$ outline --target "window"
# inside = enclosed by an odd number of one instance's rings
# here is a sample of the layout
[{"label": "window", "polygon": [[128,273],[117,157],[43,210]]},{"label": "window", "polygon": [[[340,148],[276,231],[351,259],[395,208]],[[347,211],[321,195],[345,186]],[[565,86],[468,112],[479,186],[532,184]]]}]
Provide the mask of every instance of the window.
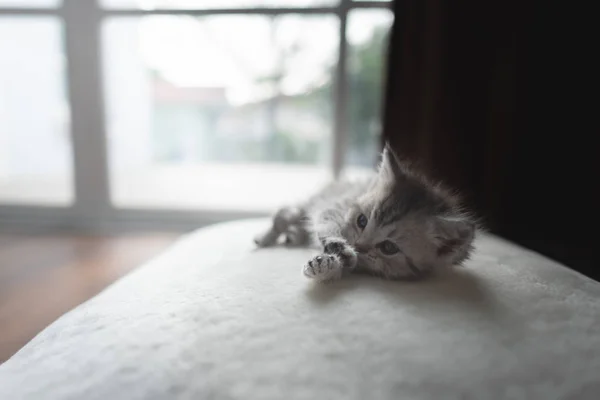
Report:
[{"label": "window", "polygon": [[173,9],[213,10],[214,9],[234,9],[258,7],[305,7],[331,5],[335,5],[339,0],[100,0],[100,3],[107,8],[126,9],[128,8],[148,10]]},{"label": "window", "polygon": [[381,9],[358,9],[350,12],[347,31],[347,38],[349,46],[348,54],[347,81],[349,88],[349,94],[347,102],[347,143],[345,162],[348,167],[358,167],[369,168],[376,164],[380,149],[382,100],[384,95],[382,91],[385,78],[385,66],[383,62],[386,58],[386,52],[388,44],[388,37],[393,19],[389,10]]},{"label": "window", "polygon": [[[18,93],[0,91],[0,120],[12,122],[13,129],[0,131],[0,142],[8,139],[21,153],[0,144],[0,220],[12,210],[6,204],[51,205],[67,209],[63,216],[72,222],[84,217],[92,226],[100,220],[156,221],[197,220],[208,215],[264,214],[279,206],[302,198],[327,181],[342,174],[359,175],[374,168],[380,144],[382,87],[385,80],[386,47],[393,16],[386,1],[319,0],[43,0],[20,1],[0,0],[0,16],[14,25],[0,24],[0,57],[13,57],[15,43],[24,38],[16,29],[26,32],[36,44],[27,49],[34,61],[16,60],[12,64],[29,65],[30,69],[9,68],[0,62],[0,85],[30,86],[27,99],[40,92],[44,98],[19,102]],[[20,119],[2,117],[3,102],[17,109]],[[34,38],[36,30],[20,24],[28,21],[39,29],[40,40]],[[46,86],[28,77],[46,78]],[[17,171],[15,160],[27,170]],[[38,114],[40,121],[24,116]]]},{"label": "window", "polygon": [[114,204],[122,207],[268,210],[301,197],[327,178],[333,122],[332,84],[339,40],[338,20],[333,15],[212,15],[203,17],[158,16],[116,18],[105,21],[103,33],[111,193]]},{"label": "window", "polygon": [[[72,165],[71,144],[69,134],[69,108],[66,96],[65,67],[62,36],[62,27],[57,18],[40,17],[0,16],[0,202],[12,204],[69,205],[73,200]],[[36,5],[43,2],[37,1],[29,5]]]},{"label": "window", "polygon": [[60,0],[0,0],[0,7],[10,7],[31,8],[35,8],[56,7],[58,6],[63,2]]}]

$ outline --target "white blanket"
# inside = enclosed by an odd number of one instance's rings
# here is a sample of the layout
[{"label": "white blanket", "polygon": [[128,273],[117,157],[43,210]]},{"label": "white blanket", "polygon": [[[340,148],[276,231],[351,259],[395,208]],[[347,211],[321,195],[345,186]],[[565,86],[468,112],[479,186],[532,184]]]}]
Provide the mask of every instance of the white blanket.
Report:
[{"label": "white blanket", "polygon": [[252,236],[265,227],[266,220],[248,220],[208,227],[182,238],[174,247],[52,324],[0,368],[0,399],[103,399],[361,399],[600,399],[600,284],[543,257],[490,236],[479,238],[477,254],[465,267],[423,283],[401,283],[357,276],[331,285],[315,285],[301,275],[301,265],[315,251],[281,249],[253,250]]}]

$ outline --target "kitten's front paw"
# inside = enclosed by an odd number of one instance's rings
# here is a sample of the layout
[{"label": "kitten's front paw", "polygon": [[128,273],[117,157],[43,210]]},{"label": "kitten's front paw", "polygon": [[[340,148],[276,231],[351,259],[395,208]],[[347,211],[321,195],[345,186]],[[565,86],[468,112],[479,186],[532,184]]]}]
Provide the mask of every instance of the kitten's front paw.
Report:
[{"label": "kitten's front paw", "polygon": [[356,267],[357,261],[357,255],[355,251],[345,240],[337,238],[333,238],[323,242],[324,248],[324,252],[328,254],[333,254],[337,255],[340,259],[344,267],[352,270]]},{"label": "kitten's front paw", "polygon": [[320,281],[329,281],[341,278],[342,274],[342,263],[338,256],[334,254],[321,254],[311,259],[303,268],[303,274],[308,278]]}]

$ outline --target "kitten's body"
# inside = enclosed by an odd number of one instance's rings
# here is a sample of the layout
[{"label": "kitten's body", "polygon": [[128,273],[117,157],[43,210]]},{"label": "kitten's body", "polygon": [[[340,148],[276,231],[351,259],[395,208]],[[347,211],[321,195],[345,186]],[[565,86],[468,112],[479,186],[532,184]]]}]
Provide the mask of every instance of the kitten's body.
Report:
[{"label": "kitten's body", "polygon": [[305,276],[321,281],[339,279],[345,271],[363,271],[390,279],[409,278],[419,278],[436,268],[459,264],[469,257],[475,232],[475,225],[469,216],[463,213],[455,197],[407,169],[399,161],[392,151],[386,146],[379,171],[370,178],[358,181],[342,181],[331,183],[299,206],[280,209],[274,217],[271,229],[256,239],[257,245],[264,247],[274,245],[283,236],[285,244],[297,246],[316,244],[321,246],[323,253],[308,261],[302,270]]}]

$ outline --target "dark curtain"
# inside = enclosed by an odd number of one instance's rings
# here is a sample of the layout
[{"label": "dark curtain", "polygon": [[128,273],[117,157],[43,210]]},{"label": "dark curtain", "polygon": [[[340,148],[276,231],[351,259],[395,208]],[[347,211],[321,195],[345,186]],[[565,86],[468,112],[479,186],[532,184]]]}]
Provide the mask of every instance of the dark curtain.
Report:
[{"label": "dark curtain", "polygon": [[[600,279],[600,271],[592,252],[598,232],[596,222],[599,147],[595,144],[598,131],[594,110],[597,94],[589,88],[597,70],[585,71],[586,54],[595,54],[597,34],[576,32],[566,22],[569,8],[563,3],[560,9],[551,9],[547,2],[488,1],[397,0],[394,4],[395,21],[390,38],[387,86],[384,105],[384,138],[402,155],[418,164],[431,175],[460,189],[469,205],[480,215],[490,231],[556,260],[595,279]],[[575,14],[593,13],[578,7]]]}]

